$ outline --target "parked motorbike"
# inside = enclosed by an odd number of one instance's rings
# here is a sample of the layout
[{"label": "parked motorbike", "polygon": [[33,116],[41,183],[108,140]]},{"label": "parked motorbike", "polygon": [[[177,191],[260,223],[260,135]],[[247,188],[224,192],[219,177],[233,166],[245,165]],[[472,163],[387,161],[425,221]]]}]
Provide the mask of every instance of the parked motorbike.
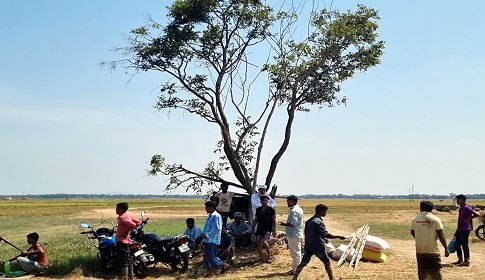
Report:
[{"label": "parked motorbike", "polygon": [[[95,230],[86,223],[80,224],[81,230],[81,234],[85,234],[89,235],[91,243],[99,249],[97,256],[100,261],[103,270],[108,271],[112,270],[117,271],[120,267],[115,246],[115,238],[113,235],[115,234],[114,225],[112,229],[106,228],[99,228]],[[137,277],[144,278],[148,275],[147,263],[151,260],[153,260],[153,256],[143,250],[144,245],[139,242],[134,242],[130,245],[130,249],[133,261],[133,272]],[[98,242],[93,242],[95,240]]]},{"label": "parked motorbike", "polygon": [[153,255],[154,259],[153,263],[157,263],[160,262],[169,265],[174,271],[187,272],[190,252],[190,249],[188,245],[188,237],[182,234],[180,235],[163,238],[154,233],[144,233],[144,227],[150,218],[143,219],[146,213],[147,212],[141,211],[142,221],[141,225],[133,230],[131,234],[132,239],[142,243],[146,246],[145,250]]}]

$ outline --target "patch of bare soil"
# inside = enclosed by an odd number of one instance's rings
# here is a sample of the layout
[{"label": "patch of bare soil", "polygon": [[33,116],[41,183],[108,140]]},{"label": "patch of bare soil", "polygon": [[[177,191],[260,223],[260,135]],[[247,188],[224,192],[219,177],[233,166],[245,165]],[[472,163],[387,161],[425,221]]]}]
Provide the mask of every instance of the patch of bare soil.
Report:
[{"label": "patch of bare soil", "polygon": [[[127,212],[134,217],[139,217],[139,213],[143,210],[148,212],[150,218],[154,219],[157,218],[178,218],[197,217],[208,216],[205,210],[196,209],[192,210],[178,209],[169,209],[171,208],[163,209],[152,209],[148,208],[140,209],[131,209]],[[83,212],[79,213],[74,219],[111,219],[116,220],[117,216],[113,208],[107,208],[105,209],[96,209]]]}]

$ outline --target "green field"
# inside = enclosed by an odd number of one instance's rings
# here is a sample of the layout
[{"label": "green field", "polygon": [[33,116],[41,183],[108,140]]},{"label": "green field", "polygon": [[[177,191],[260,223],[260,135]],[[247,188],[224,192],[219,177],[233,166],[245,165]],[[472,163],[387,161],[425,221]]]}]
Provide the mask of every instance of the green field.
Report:
[{"label": "green field", "polygon": [[[116,223],[116,219],[111,214],[110,218],[105,218],[100,212],[99,217],[93,216],[92,211],[99,209],[111,209],[114,214],[114,205],[120,200],[92,199],[33,199],[25,200],[0,201],[0,220],[1,226],[0,235],[23,249],[27,247],[25,235],[36,230],[40,234],[42,242],[48,252],[51,264],[49,272],[51,276],[62,277],[72,275],[81,275],[99,277],[103,275],[97,264],[96,250],[81,233],[78,225],[82,222],[87,222],[92,225],[110,226],[111,222]],[[328,219],[339,222],[340,229],[344,229],[351,233],[365,223],[370,224],[370,234],[384,238],[407,240],[413,239],[409,233],[409,225],[412,218],[419,210],[419,202],[410,202],[406,200],[302,200],[300,204],[308,216],[313,214],[314,206],[319,203],[323,203],[329,206]],[[151,212],[160,212],[175,213],[187,211],[197,211],[203,215],[203,201],[199,199],[176,200],[172,199],[146,199],[144,200],[129,200],[131,215],[137,216],[140,210],[147,210],[149,216]],[[185,228],[185,217],[171,218],[169,214],[162,218],[152,218],[145,228],[147,232],[155,232],[163,236],[167,236],[181,233]],[[445,226],[445,232],[448,237],[454,232],[456,221],[456,216],[448,213],[438,213]],[[14,257],[18,252],[10,246],[2,242],[0,246],[0,259],[6,259]],[[278,220],[283,219],[288,210],[284,200],[279,199],[277,209]],[[204,217],[198,216],[195,223],[203,227]],[[470,201],[470,204],[483,204],[483,201]],[[89,218],[82,218],[85,212],[90,212]]]}]

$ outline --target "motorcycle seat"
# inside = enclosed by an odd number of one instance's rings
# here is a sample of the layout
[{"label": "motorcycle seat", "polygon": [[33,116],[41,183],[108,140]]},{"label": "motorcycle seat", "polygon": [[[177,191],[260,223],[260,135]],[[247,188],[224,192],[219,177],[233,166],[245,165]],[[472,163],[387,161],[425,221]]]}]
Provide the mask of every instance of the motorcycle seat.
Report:
[{"label": "motorcycle seat", "polygon": [[164,238],[161,238],[159,242],[159,244],[163,246],[171,243],[174,241],[175,237],[168,237]]},{"label": "motorcycle seat", "polygon": [[175,237],[169,237],[163,238],[154,233],[147,233],[149,234],[145,234],[142,239],[142,243],[153,245],[158,245],[163,246],[173,242],[173,241]]}]

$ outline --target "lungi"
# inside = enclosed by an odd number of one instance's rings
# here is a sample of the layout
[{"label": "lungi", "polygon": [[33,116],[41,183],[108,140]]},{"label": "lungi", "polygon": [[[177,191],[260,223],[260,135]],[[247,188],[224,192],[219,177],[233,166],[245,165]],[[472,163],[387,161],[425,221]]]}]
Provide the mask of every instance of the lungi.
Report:
[{"label": "lungi", "polygon": [[419,280],[442,280],[442,274],[441,270],[442,266],[441,263],[441,258],[439,254],[427,254],[419,253],[416,254],[417,258],[418,270],[418,276]]}]

